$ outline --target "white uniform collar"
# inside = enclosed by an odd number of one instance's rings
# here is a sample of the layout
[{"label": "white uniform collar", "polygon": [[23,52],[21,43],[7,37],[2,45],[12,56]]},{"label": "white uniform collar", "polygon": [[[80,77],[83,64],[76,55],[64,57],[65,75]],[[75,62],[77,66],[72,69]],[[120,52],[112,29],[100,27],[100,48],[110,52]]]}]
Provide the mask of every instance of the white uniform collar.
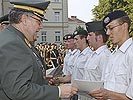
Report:
[{"label": "white uniform collar", "polygon": [[132,38],[130,38],[124,42],[120,47],[119,49],[118,46],[116,48],[113,53],[117,51],[118,50],[119,50],[124,53],[124,51],[125,53],[128,48],[133,42]]},{"label": "white uniform collar", "polygon": [[96,54],[99,54],[106,48],[108,47],[105,45],[102,46],[98,48],[98,49],[94,51]]},{"label": "white uniform collar", "polygon": [[73,49],[75,50],[71,51],[72,56],[73,55],[77,52],[78,52],[78,49]]},{"label": "white uniform collar", "polygon": [[85,55],[89,52],[92,52],[92,50],[88,47],[87,47],[81,52],[79,53]]}]

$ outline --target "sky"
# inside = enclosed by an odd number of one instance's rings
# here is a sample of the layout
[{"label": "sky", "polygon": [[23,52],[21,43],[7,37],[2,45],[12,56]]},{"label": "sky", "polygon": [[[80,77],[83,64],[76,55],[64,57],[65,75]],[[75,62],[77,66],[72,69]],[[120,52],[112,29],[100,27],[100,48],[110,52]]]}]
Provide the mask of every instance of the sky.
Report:
[{"label": "sky", "polygon": [[77,16],[77,18],[86,22],[93,21],[91,19],[93,18],[92,11],[91,11],[94,7],[98,5],[99,0],[68,0],[68,14],[69,18],[72,16]]}]

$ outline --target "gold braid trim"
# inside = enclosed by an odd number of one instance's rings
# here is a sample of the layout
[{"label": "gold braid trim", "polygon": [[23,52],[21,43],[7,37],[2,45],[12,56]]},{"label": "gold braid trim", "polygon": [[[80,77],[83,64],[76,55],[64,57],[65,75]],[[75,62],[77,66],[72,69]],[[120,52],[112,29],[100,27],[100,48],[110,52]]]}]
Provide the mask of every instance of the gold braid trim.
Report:
[{"label": "gold braid trim", "polygon": [[42,15],[44,14],[44,11],[33,7],[24,6],[20,5],[14,5],[15,8],[19,8],[31,11],[35,12]]},{"label": "gold braid trim", "polygon": [[32,47],[29,41],[25,38],[25,43],[31,48]]}]

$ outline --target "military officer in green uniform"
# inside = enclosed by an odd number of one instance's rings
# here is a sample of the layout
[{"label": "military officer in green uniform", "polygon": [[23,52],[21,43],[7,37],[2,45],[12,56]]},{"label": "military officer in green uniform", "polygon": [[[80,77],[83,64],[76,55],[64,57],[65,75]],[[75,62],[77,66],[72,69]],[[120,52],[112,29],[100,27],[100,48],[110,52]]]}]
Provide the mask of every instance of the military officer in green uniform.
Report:
[{"label": "military officer in green uniform", "polygon": [[9,15],[9,19],[10,25],[2,31],[0,33],[0,100],[57,100],[60,98],[68,98],[72,96],[72,95],[76,93],[77,89],[75,87],[75,91],[71,92],[71,85],[67,84],[58,86],[48,86],[46,78],[42,77],[45,75],[45,68],[42,63],[36,51],[35,51],[30,43],[32,41],[34,41],[34,35],[38,33],[40,29],[44,28],[43,27],[42,24],[42,20],[45,19],[44,16],[44,9],[45,11],[50,2],[49,1],[45,2],[28,2],[30,1],[24,2],[17,2],[13,1],[15,2],[10,2],[15,6],[10,10]]}]

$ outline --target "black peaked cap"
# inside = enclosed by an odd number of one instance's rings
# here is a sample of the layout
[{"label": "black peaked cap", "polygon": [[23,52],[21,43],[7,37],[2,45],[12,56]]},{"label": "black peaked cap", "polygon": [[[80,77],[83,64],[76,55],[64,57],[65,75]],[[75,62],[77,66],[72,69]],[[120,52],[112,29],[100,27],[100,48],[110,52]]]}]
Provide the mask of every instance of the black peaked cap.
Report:
[{"label": "black peaked cap", "polygon": [[0,23],[5,22],[3,21],[8,21],[8,14],[5,15],[0,18]]}]

